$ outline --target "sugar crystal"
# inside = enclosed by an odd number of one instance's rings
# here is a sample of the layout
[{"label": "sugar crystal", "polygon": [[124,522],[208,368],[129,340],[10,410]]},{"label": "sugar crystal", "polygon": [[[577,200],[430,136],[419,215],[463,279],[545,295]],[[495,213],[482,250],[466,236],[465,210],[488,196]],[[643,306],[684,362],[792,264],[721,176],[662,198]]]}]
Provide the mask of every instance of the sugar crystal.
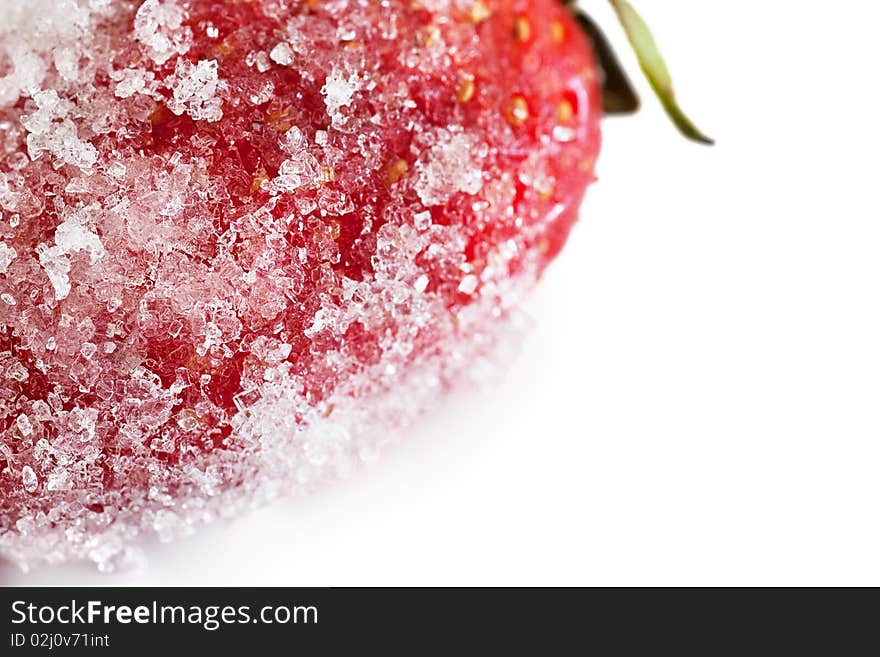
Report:
[{"label": "sugar crystal", "polygon": [[29,466],[24,466],[22,469],[21,476],[23,487],[29,493],[35,493],[38,487],[38,479],[33,469]]}]

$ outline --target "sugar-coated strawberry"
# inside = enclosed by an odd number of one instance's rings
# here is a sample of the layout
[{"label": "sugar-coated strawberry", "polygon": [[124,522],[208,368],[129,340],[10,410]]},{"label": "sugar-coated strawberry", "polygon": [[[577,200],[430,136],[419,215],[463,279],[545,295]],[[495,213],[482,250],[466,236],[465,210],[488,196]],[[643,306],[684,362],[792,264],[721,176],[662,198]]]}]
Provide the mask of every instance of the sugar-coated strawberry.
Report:
[{"label": "sugar-coated strawberry", "polygon": [[391,434],[485,361],[506,329],[504,321],[567,239],[600,147],[601,95],[591,49],[567,8],[557,0],[146,0],[39,0],[0,6],[0,554],[24,566],[78,557],[111,566],[145,532],[170,538],[200,523],[343,474],[378,450]]}]

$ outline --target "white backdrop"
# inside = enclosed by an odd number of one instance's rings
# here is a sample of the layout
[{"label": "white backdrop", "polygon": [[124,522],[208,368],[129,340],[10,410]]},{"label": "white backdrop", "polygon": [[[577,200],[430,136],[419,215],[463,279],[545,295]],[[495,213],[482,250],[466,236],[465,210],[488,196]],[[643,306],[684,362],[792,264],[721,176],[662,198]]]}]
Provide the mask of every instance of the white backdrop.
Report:
[{"label": "white backdrop", "polygon": [[[40,570],[25,576],[3,565],[0,581],[15,584],[485,585],[578,584],[880,584],[880,308],[880,208],[878,202],[877,8],[873,2],[643,0],[636,3],[655,30],[673,72],[683,105],[720,144],[711,150],[681,141],[641,84],[646,108],[637,118],[608,120],[599,183],[589,192],[581,223],[529,307],[538,324],[498,389],[450,401],[411,432],[406,441],[360,475],[309,498],[287,501],[175,544],[147,546],[148,567],[104,576],[84,565]],[[602,24],[614,27],[604,1],[589,0]],[[609,28],[611,38],[625,50],[620,31]]]}]

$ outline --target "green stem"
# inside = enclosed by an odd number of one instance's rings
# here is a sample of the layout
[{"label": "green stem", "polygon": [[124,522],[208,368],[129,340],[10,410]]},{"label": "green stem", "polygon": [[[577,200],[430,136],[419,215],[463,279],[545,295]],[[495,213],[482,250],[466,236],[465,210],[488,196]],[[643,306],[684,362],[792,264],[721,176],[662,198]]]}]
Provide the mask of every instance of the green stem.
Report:
[{"label": "green stem", "polygon": [[[676,98],[670,73],[653,36],[646,23],[627,0],[609,0],[623,28],[650,85],[668,116],[683,135],[696,142],[712,145],[714,141],[701,132],[680,107]],[[638,107],[638,99],[609,43],[597,26],[577,5],[577,0],[562,0],[593,44],[599,65],[603,73],[603,103],[608,113],[622,113],[635,111]]]},{"label": "green stem", "polygon": [[678,105],[675,95],[670,73],[653,37],[646,23],[627,0],[609,0],[613,7],[635,52],[641,67],[654,91],[671,120],[686,137],[703,144],[714,144],[713,140],[702,133]]}]

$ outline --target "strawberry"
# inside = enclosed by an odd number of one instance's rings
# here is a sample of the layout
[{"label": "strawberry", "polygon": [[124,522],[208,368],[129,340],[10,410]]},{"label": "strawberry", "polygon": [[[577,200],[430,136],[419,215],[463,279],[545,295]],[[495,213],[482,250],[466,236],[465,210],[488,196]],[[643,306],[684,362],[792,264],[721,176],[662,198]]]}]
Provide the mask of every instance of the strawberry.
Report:
[{"label": "strawberry", "polygon": [[600,144],[601,74],[582,28],[586,23],[559,0],[394,0],[370,4],[344,0],[166,0],[54,3],[43,0],[40,13],[8,10],[0,58],[0,377],[0,552],[22,564],[82,557],[112,565],[134,536],[153,530],[165,539],[197,523],[344,473],[384,444],[388,431],[404,424],[489,355],[506,331],[504,322],[564,244],[593,171]]}]

